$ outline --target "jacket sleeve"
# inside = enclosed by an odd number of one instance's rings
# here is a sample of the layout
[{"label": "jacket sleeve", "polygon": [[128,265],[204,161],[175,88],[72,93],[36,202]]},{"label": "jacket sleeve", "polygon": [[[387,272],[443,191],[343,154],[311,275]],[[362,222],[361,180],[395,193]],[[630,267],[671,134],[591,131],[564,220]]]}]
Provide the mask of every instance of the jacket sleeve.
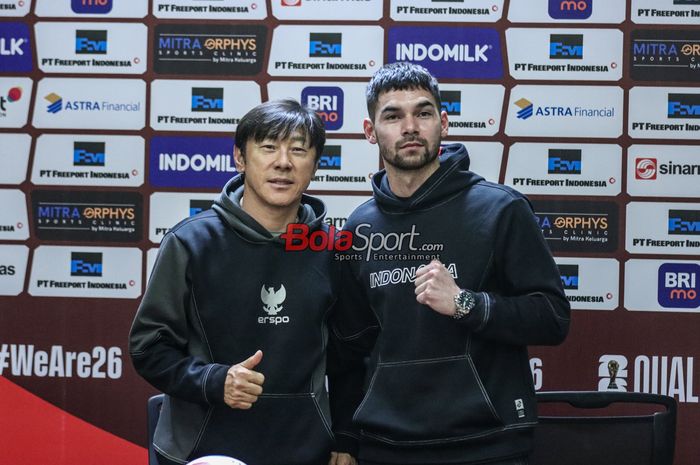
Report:
[{"label": "jacket sleeve", "polygon": [[129,338],[129,349],[132,362],[137,372],[152,385],[166,394],[192,402],[208,404],[224,404],[223,391],[228,366],[209,362],[211,358],[203,354],[193,354],[188,350],[190,338],[199,337],[195,314],[190,304],[191,286],[188,276],[188,253],[186,248],[172,232],[163,239],[147,288],[132,325]]},{"label": "jacket sleeve", "polygon": [[493,258],[493,277],[485,286],[486,292],[477,293],[477,305],[463,322],[482,337],[516,345],[555,345],[563,342],[568,332],[570,319],[570,306],[563,289],[559,272],[536,220],[529,202],[524,198],[519,198],[509,204],[499,222]]}]

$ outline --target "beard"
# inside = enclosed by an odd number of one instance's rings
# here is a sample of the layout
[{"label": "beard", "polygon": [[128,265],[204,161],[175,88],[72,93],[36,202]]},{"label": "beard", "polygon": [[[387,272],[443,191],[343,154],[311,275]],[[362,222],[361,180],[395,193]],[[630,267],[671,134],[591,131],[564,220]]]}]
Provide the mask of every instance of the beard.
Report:
[{"label": "beard", "polygon": [[[438,157],[439,149],[439,141],[431,147],[427,139],[416,137],[403,139],[395,144],[393,150],[381,144],[379,148],[380,155],[384,163],[401,170],[414,171],[419,170],[429,165]],[[401,146],[411,142],[423,144],[422,152],[416,155],[400,155]]]}]

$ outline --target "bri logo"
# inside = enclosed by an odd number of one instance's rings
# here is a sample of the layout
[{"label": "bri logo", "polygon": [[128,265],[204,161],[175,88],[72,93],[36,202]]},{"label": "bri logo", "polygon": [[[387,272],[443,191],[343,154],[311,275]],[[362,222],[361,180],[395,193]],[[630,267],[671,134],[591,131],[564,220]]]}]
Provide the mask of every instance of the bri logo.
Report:
[{"label": "bri logo", "polygon": [[276,325],[290,322],[290,317],[277,315],[283,310],[283,304],[286,298],[286,290],[283,283],[278,290],[275,290],[273,286],[266,287],[266,285],[261,286],[260,297],[263,305],[262,310],[269,316],[264,316],[258,317],[258,324],[272,324]]},{"label": "bri logo", "polygon": [[103,268],[102,257],[102,253],[90,253],[72,252],[70,264],[71,276],[83,276],[98,277],[102,276]]},{"label": "bri logo", "polygon": [[657,179],[657,158],[637,158],[635,161],[635,179],[642,180],[653,180]]},{"label": "bri logo", "polygon": [[590,17],[592,13],[593,4],[593,0],[549,0],[549,15],[554,19],[570,20],[577,19],[586,19]]},{"label": "bri logo", "polygon": [[80,14],[108,14],[112,9],[113,0],[71,0],[71,7],[74,12]]},{"label": "bri logo", "polygon": [[692,263],[664,263],[659,267],[658,274],[658,303],[665,308],[696,308],[700,306],[700,297],[698,294],[698,276],[700,273],[700,265]]},{"label": "bri logo", "polygon": [[326,130],[338,130],[342,127],[343,123],[344,93],[341,87],[337,87],[308,86],[303,89],[301,95],[302,104],[315,111],[324,122]]}]

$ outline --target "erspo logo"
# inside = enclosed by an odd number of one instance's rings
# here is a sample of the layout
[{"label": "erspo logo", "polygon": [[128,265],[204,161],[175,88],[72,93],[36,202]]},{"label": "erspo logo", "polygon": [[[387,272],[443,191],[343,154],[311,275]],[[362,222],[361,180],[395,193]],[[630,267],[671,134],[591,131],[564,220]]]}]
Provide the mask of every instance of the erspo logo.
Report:
[{"label": "erspo logo", "polygon": [[342,147],[339,145],[326,145],[321,156],[319,160],[319,170],[341,170],[342,161],[341,154]]},{"label": "erspo logo", "polygon": [[343,125],[344,92],[342,88],[333,86],[310,86],[302,89],[301,96],[301,100],[302,104],[315,111],[324,122],[326,130],[339,130]]},{"label": "erspo logo", "polygon": [[636,80],[649,81],[675,81],[696,82],[700,76],[700,32],[692,30],[634,30],[632,34],[631,49],[631,77]]},{"label": "erspo logo", "polygon": [[457,116],[461,115],[461,91],[448,91],[440,91],[441,107],[441,111],[445,111],[449,115],[453,116]]},{"label": "erspo logo", "polygon": [[107,54],[107,30],[76,30],[75,35],[75,54]]},{"label": "erspo logo", "polygon": [[584,50],[583,45],[583,34],[551,34],[550,37],[549,58],[554,59],[583,59],[583,54]]},{"label": "erspo logo", "polygon": [[35,235],[41,240],[58,240],[135,242],[141,240],[142,224],[142,199],[140,194],[132,192],[85,192],[63,191],[33,191],[32,196],[32,209]]},{"label": "erspo logo", "polygon": [[696,308],[700,306],[700,297],[698,285],[698,277],[700,274],[700,265],[692,263],[664,263],[659,267],[658,274],[658,303],[665,308]]},{"label": "erspo logo", "polygon": [[245,76],[258,74],[262,69],[267,32],[265,26],[243,25],[230,26],[224,25],[161,24],[156,26],[154,34],[154,69],[156,73],[165,74],[241,75]]},{"label": "erspo logo", "polygon": [[23,23],[2,23],[2,28],[0,28],[0,72],[31,72],[33,69],[33,65],[29,26]]},{"label": "erspo logo", "polygon": [[82,14],[108,14],[112,9],[113,0],[71,0],[71,8],[75,13]]},{"label": "erspo logo", "polygon": [[439,78],[480,79],[497,79],[503,77],[503,67],[499,34],[497,29],[469,27],[394,27],[389,30],[388,62],[406,61],[422,65]]},{"label": "erspo logo", "polygon": [[78,252],[71,252],[70,269],[70,276],[83,276],[98,277],[102,276],[102,270],[103,264],[102,253]]},{"label": "erspo logo", "polygon": [[234,140],[229,137],[182,137],[156,136],[151,139],[150,148],[149,181],[153,186],[162,187],[178,187],[219,188],[236,173],[233,157]]},{"label": "erspo logo", "polygon": [[549,15],[554,19],[570,20],[577,19],[586,19],[591,16],[593,7],[593,0],[549,0]]}]

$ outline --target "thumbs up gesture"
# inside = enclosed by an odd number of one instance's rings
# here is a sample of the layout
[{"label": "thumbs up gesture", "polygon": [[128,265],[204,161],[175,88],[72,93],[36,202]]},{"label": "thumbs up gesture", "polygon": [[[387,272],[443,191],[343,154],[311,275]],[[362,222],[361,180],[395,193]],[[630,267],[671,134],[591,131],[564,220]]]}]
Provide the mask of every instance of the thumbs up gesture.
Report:
[{"label": "thumbs up gesture", "polygon": [[250,409],[254,403],[263,392],[262,386],[264,382],[264,375],[253,369],[262,361],[263,354],[261,350],[257,350],[252,356],[242,362],[230,367],[227,373],[224,389],[224,400],[227,405],[232,408],[245,409]]}]

